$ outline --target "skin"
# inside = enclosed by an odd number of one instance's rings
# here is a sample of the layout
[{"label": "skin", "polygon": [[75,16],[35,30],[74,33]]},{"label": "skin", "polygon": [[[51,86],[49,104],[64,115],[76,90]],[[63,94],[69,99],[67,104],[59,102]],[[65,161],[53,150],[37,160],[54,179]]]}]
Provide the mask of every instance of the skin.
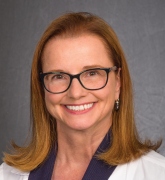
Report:
[{"label": "skin", "polygon": [[[82,178],[94,153],[112,124],[112,120],[111,116],[115,100],[119,98],[120,90],[120,82],[119,71],[117,75],[112,70],[109,74],[109,80],[107,84],[103,89],[92,91],[84,89],[80,84],[77,79],[73,79],[71,86],[66,92],[59,94],[54,94],[50,93],[45,90],[45,100],[47,108],[51,115],[56,118],[57,123],[58,143],[58,151],[53,173],[52,180],[55,179],[61,180],[68,179],[77,180]],[[97,67],[112,67],[114,65],[106,50],[105,46],[100,38],[94,35],[85,34],[78,37],[66,38],[55,38],[49,41],[44,49],[43,58],[43,72],[48,72],[58,70],[73,74],[81,73],[84,70]],[[86,110],[78,111],[69,110],[66,106],[68,105],[72,106],[88,104],[93,104],[92,107]]]}]

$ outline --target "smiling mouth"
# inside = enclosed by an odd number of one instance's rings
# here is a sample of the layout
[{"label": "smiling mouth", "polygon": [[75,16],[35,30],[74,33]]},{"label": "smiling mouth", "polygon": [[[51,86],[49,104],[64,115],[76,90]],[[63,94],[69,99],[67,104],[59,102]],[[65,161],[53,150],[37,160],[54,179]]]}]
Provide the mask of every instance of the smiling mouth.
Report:
[{"label": "smiling mouth", "polygon": [[66,108],[73,111],[81,111],[89,109],[93,106],[94,103],[90,103],[88,104],[80,105],[72,106],[74,105],[70,106],[72,105],[67,105]]}]

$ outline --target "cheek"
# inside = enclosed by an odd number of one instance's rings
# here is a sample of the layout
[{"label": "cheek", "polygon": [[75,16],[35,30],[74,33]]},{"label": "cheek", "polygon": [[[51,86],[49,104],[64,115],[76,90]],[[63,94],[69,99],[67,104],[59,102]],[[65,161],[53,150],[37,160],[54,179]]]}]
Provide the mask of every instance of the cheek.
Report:
[{"label": "cheek", "polygon": [[120,91],[120,79],[113,74],[112,78],[109,79],[109,81],[107,85],[107,90],[109,90],[105,92],[107,92],[107,98],[112,99],[113,100],[113,104],[119,97]]},{"label": "cheek", "polygon": [[109,88],[107,88],[106,92],[104,94],[104,99],[106,103],[107,106],[111,109],[113,109],[114,104],[115,100],[115,94],[113,90]]},{"label": "cheek", "polygon": [[100,94],[100,100],[102,101],[105,108],[106,109],[109,111],[110,111],[114,108],[114,104],[116,99],[116,88],[115,84],[116,85],[115,81],[110,81]]},{"label": "cheek", "polygon": [[52,114],[55,111],[56,107],[57,109],[60,104],[61,100],[62,99],[60,95],[54,94],[48,93],[50,92],[45,92],[45,102],[47,109],[51,115]]},{"label": "cheek", "polygon": [[112,89],[112,86],[108,84],[106,84],[108,85],[104,88],[100,90],[96,91],[95,92],[95,97],[97,97],[97,99],[98,99],[100,103],[99,103],[100,105],[100,107],[103,111],[103,109],[107,111],[108,109],[108,111],[113,109],[115,100],[115,91],[113,87]]},{"label": "cheek", "polygon": [[110,80],[107,85],[105,89],[104,95],[105,97],[106,98],[110,100],[111,99],[113,101],[115,101],[116,88],[116,84],[115,81],[112,81]]}]

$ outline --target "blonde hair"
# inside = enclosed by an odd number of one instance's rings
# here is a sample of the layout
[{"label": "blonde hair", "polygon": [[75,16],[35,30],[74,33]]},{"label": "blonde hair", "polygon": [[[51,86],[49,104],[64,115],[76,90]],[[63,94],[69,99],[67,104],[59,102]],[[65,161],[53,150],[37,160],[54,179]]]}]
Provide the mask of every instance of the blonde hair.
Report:
[{"label": "blonde hair", "polygon": [[24,171],[30,171],[34,169],[45,161],[50,151],[57,140],[56,121],[47,111],[44,99],[44,92],[43,87],[40,81],[39,74],[42,70],[42,55],[45,46],[49,40],[57,36],[62,38],[78,36],[84,34],[88,34],[95,35],[101,38],[106,47],[109,54],[113,60],[116,66],[121,68],[121,81],[120,104],[120,109],[117,111],[114,110],[112,116],[113,121],[112,128],[112,132],[113,138],[111,147],[106,152],[99,155],[98,157],[107,163],[112,165],[116,165],[128,162],[139,157],[147,152],[151,149],[156,149],[161,144],[152,145],[150,141],[143,143],[139,140],[138,134],[135,126],[134,117],[132,86],[129,72],[124,53],[120,45],[118,38],[112,28],[102,19],[89,13],[80,12],[78,13],[69,13],[64,15],[53,21],[44,33],[36,48],[33,59],[31,75],[31,111],[32,119],[31,123],[32,129],[32,135],[30,143],[24,147],[20,147],[13,143],[14,151],[10,154],[5,154],[4,161],[8,164]]}]

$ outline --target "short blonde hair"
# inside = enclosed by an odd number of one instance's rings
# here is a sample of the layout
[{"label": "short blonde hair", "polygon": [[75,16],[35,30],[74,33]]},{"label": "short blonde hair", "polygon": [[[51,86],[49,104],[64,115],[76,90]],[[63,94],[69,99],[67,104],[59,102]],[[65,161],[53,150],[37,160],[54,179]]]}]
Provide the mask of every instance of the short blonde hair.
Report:
[{"label": "short blonde hair", "polygon": [[43,87],[40,81],[39,74],[42,70],[42,56],[45,46],[49,40],[56,37],[60,37],[62,38],[79,36],[83,34],[89,34],[98,36],[106,46],[106,48],[113,61],[116,66],[121,68],[120,79],[121,77],[120,105],[120,109],[117,111],[114,110],[112,116],[113,121],[112,128],[112,134],[113,138],[111,147],[106,152],[99,155],[98,157],[107,163],[112,165],[116,165],[128,162],[139,157],[151,149],[156,149],[158,145],[153,145],[149,142],[142,143],[139,139],[134,120],[134,115],[133,100],[131,79],[123,50],[115,33],[111,27],[101,18],[89,13],[81,12],[77,13],[69,13],[64,15],[53,21],[44,33],[36,48],[33,59],[31,75],[31,104],[32,126],[32,137],[30,143],[25,147],[19,147],[14,144],[15,151],[11,154],[5,154],[4,161],[8,164],[24,171],[29,171],[34,169],[44,161],[57,140],[56,124],[56,120],[51,116],[47,110],[44,99],[44,92]]}]

